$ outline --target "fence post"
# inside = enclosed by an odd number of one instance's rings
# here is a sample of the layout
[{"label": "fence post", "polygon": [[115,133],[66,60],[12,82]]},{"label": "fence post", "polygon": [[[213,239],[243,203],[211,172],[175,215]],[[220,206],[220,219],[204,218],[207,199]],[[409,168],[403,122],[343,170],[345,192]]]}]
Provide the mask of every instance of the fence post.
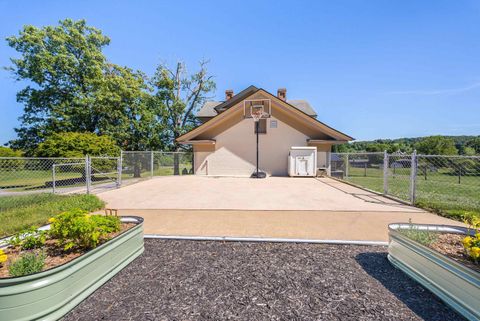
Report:
[{"label": "fence post", "polygon": [[410,201],[413,206],[415,204],[416,192],[416,186],[417,166],[417,153],[415,149],[413,153],[412,152],[411,163],[410,183]]},{"label": "fence post", "polygon": [[154,151],[149,152],[151,153],[150,157],[150,161],[151,169],[150,167],[151,174],[151,178],[153,178],[154,174]]},{"label": "fence post", "polygon": [[91,184],[91,169],[90,156],[88,155],[86,155],[85,160],[85,170],[86,188],[86,193],[89,194],[90,194]]},{"label": "fence post", "polygon": [[122,181],[122,176],[123,158],[123,152],[121,149],[120,153],[120,157],[117,160],[117,183],[116,181],[117,188],[121,187]]},{"label": "fence post", "polygon": [[344,165],[345,163],[345,178],[348,179],[349,173],[349,156],[348,152],[345,156]]},{"label": "fence post", "polygon": [[388,178],[389,160],[389,156],[386,150],[384,151],[383,168],[383,194],[386,195],[388,194]]},{"label": "fence post", "polygon": [[56,177],[55,168],[55,164],[53,164],[52,169],[52,191],[54,195],[56,192]]}]

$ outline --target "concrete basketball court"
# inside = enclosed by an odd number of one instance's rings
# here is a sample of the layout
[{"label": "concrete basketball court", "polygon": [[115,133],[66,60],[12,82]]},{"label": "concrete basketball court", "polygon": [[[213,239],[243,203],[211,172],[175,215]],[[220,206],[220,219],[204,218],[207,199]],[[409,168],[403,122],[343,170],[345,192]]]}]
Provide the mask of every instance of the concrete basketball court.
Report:
[{"label": "concrete basketball court", "polygon": [[462,225],[458,222],[450,220],[329,178],[305,178],[271,177],[259,179],[229,177],[167,176],[155,178],[117,189],[97,194],[100,198],[107,202],[107,207],[118,209],[121,215],[137,215],[145,218],[145,233],[175,236],[244,237],[370,241],[388,241],[387,224],[397,222],[406,222],[410,219],[415,223],[429,223]]}]

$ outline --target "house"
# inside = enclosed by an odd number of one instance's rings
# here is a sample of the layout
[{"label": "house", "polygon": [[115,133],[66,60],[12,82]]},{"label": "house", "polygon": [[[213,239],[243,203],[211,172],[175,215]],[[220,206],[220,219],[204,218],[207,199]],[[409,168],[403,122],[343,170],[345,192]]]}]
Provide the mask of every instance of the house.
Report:
[{"label": "house", "polygon": [[225,102],[206,102],[196,115],[202,124],[177,139],[179,143],[192,145],[194,154],[194,173],[198,175],[229,176],[249,176],[255,171],[256,163],[256,130],[255,123],[251,116],[252,107],[261,105],[264,111],[264,115],[259,122],[259,168],[268,175],[279,176],[287,176],[288,167],[288,157],[291,146],[312,146],[317,148],[317,168],[329,170],[329,159],[332,146],[348,142],[353,138],[327,125],[316,119],[317,115],[308,102],[304,100],[287,100],[285,88],[279,89],[276,96],[263,89],[251,86],[235,95],[232,90],[225,91]]}]

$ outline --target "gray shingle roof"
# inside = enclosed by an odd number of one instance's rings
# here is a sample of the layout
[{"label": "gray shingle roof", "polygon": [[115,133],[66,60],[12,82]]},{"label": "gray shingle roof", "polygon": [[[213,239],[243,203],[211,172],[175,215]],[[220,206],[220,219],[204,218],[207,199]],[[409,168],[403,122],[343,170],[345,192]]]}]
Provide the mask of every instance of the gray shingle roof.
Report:
[{"label": "gray shingle roof", "polygon": [[215,107],[221,104],[223,102],[212,101],[208,101],[204,103],[204,104],[199,110],[196,115],[198,117],[213,117],[217,115],[217,113],[214,108]]},{"label": "gray shingle roof", "polygon": [[314,117],[318,116],[317,115],[315,111],[312,107],[309,102],[305,100],[300,99],[298,100],[287,100],[287,104],[288,103],[292,105],[296,108],[308,115]]}]

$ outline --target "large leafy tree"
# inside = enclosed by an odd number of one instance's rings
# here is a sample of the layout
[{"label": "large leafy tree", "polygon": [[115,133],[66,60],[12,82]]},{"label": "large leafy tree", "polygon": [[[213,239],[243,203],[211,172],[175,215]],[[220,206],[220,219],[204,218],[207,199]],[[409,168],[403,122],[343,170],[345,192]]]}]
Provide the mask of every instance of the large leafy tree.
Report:
[{"label": "large leafy tree", "polygon": [[206,101],[216,88],[213,76],[209,75],[207,69],[208,61],[201,61],[198,71],[191,74],[187,74],[185,65],[178,62],[175,68],[171,68],[164,64],[157,67],[156,71],[151,83],[154,88],[153,100],[156,105],[162,108],[162,118],[165,130],[163,132],[161,138],[166,148],[173,151],[179,151],[183,147],[175,140],[180,136],[190,130],[197,125],[195,117],[195,113],[202,104]]},{"label": "large leafy tree", "polygon": [[414,145],[418,153],[422,154],[431,155],[455,155],[459,153],[456,147],[455,148],[455,143],[453,139],[443,136],[430,136],[423,139]]},{"label": "large leafy tree", "polygon": [[32,154],[36,146],[54,133],[63,132],[89,132],[101,135],[106,134],[112,136],[118,145],[125,149],[161,148],[159,134],[162,124],[158,120],[161,110],[158,104],[153,104],[149,95],[145,76],[140,72],[109,63],[102,52],[102,48],[108,45],[111,40],[98,29],[88,26],[84,20],[75,21],[68,19],[59,22],[59,26],[48,26],[40,28],[26,25],[18,35],[7,38],[8,44],[22,55],[18,58],[11,59],[12,64],[9,68],[18,81],[27,80],[29,84],[17,94],[17,100],[24,105],[24,114],[20,117],[21,124],[17,131],[18,139],[10,142],[11,147],[25,150],[28,154]]},{"label": "large leafy tree", "polygon": [[475,154],[480,154],[480,135],[479,137],[475,137],[467,141],[466,146],[474,150]]}]

